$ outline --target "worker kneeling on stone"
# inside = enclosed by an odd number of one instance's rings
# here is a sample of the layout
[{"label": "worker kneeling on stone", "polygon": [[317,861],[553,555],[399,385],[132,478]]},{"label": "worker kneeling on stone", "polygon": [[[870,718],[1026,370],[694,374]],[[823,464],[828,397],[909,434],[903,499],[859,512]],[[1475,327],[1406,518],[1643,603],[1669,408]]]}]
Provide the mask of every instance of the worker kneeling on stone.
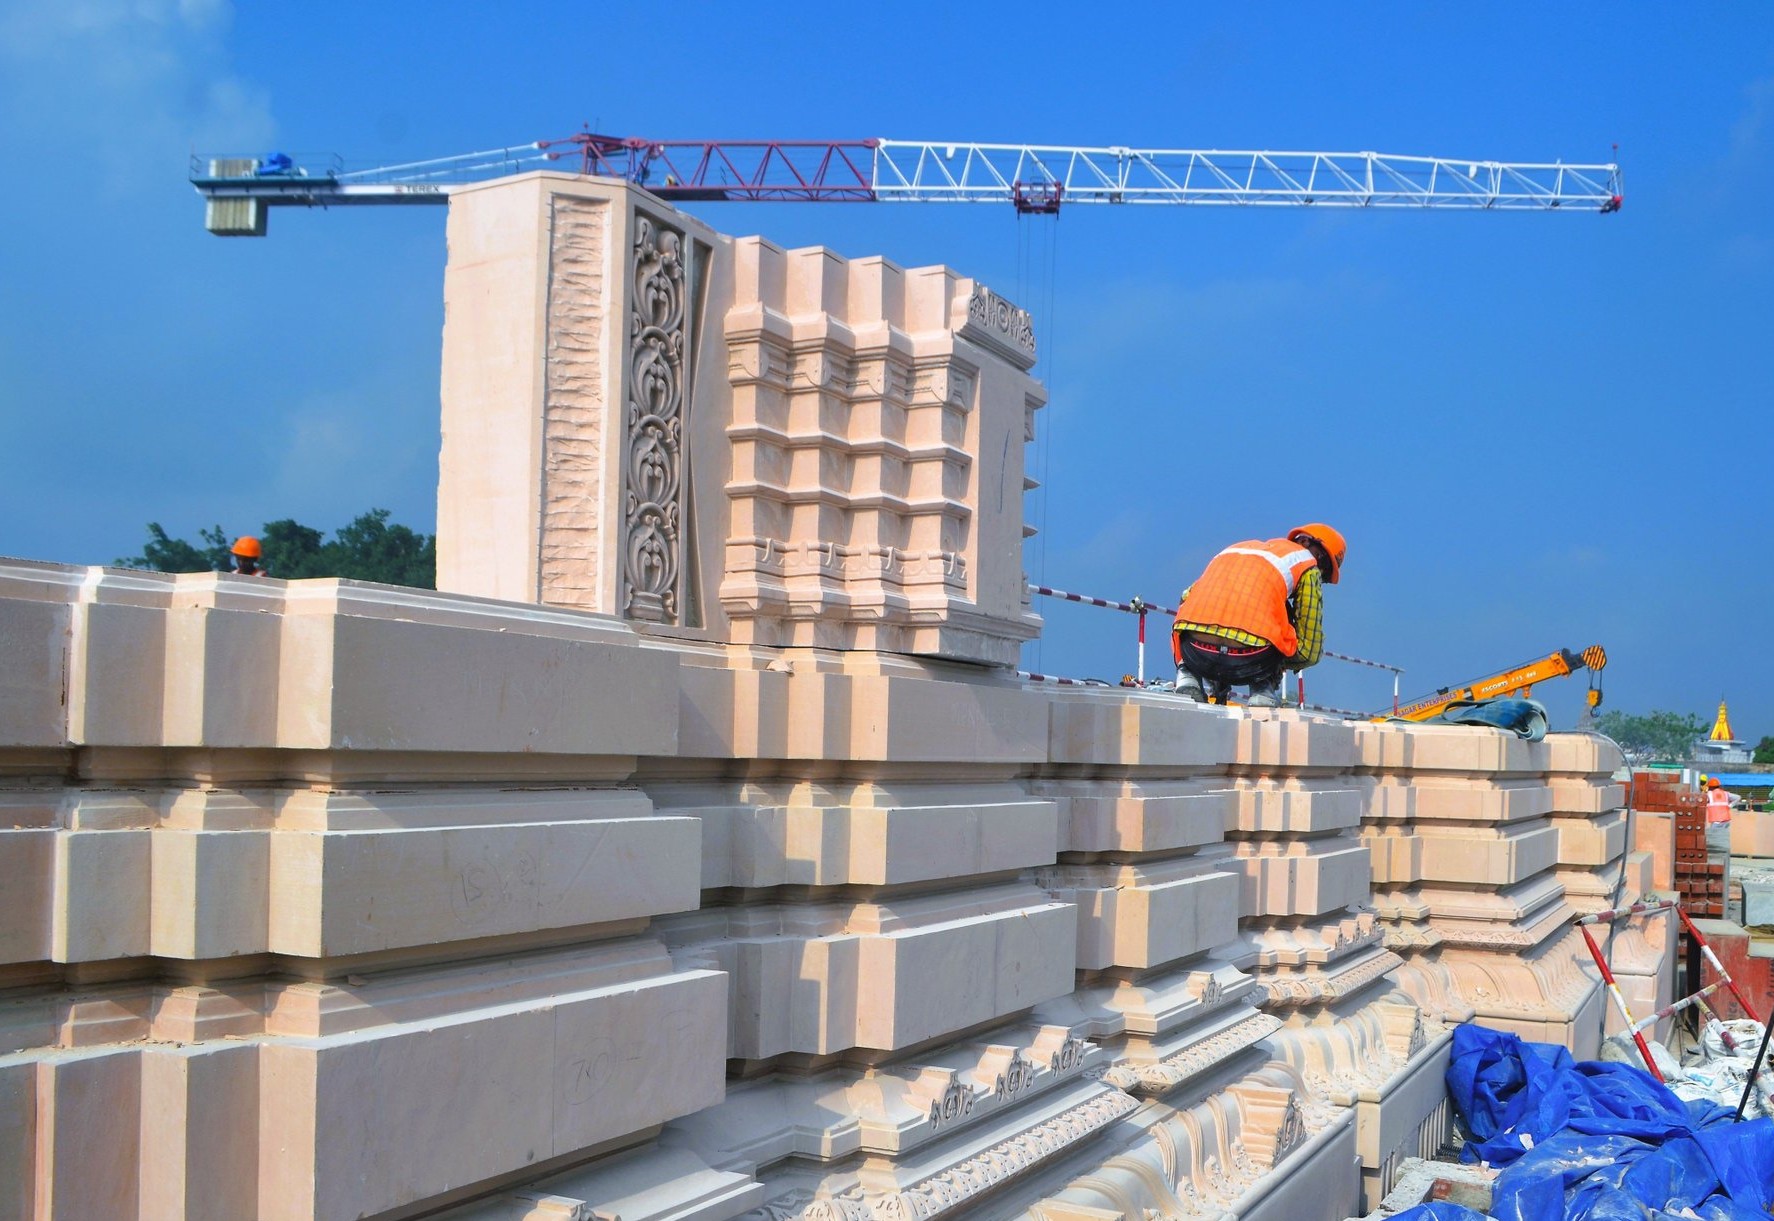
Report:
[{"label": "worker kneeling on stone", "polygon": [[1222,550],[1181,597],[1172,637],[1177,670],[1176,692],[1188,699],[1224,702],[1231,686],[1249,685],[1251,707],[1273,707],[1281,703],[1280,683],[1283,669],[1301,670],[1320,661],[1324,640],[1322,607],[1323,583],[1337,583],[1347,547],[1341,533],[1324,523],[1313,523],[1293,529],[1284,539],[1242,541]]}]

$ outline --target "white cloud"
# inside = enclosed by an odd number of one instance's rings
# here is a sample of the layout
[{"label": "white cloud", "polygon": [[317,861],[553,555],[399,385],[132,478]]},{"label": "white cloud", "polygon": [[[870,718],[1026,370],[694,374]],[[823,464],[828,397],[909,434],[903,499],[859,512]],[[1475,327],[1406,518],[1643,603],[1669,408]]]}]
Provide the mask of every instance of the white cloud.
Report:
[{"label": "white cloud", "polygon": [[233,15],[229,0],[13,0],[0,15],[0,143],[49,150],[97,170],[98,180],[115,195],[142,190],[140,175],[159,179],[169,163],[180,164],[189,151],[254,151],[266,147],[276,133],[268,93],[235,72],[226,39]]}]

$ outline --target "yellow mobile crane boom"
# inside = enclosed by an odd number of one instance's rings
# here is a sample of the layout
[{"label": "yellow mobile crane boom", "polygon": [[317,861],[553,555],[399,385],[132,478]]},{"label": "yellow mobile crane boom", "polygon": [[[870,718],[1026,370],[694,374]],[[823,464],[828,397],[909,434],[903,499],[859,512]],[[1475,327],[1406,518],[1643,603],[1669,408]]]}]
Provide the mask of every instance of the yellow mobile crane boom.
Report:
[{"label": "yellow mobile crane boom", "polygon": [[[1397,719],[1424,721],[1434,718],[1455,702],[1487,699],[1503,696],[1527,697],[1536,683],[1586,669],[1591,673],[1587,701],[1591,713],[1602,703],[1600,673],[1606,666],[1606,653],[1602,646],[1592,645],[1578,653],[1562,649],[1551,654],[1465,684],[1438,690],[1435,694],[1412,701],[1390,715]],[[1388,719],[1384,714],[1374,719]]]}]

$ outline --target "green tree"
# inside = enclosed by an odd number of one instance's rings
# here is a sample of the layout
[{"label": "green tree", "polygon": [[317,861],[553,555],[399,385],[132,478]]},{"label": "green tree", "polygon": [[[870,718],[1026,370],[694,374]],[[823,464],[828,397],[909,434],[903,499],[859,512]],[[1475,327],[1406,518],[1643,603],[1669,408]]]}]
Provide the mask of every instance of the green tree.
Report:
[{"label": "green tree", "polygon": [[1694,715],[1657,710],[1645,715],[1637,715],[1615,710],[1603,714],[1597,721],[1599,731],[1614,739],[1633,762],[1674,761],[1689,758],[1695,741],[1707,731],[1708,726]]},{"label": "green tree", "polygon": [[[436,559],[435,536],[421,534],[401,524],[389,524],[389,510],[373,509],[337,530],[330,541],[323,532],[287,518],[265,523],[259,534],[265,567],[271,576],[287,579],[336,577],[421,588],[435,588]],[[231,540],[217,527],[200,531],[205,548],[168,536],[159,523],[149,523],[149,539],[140,555],[117,560],[119,566],[168,572],[229,570]]]},{"label": "green tree", "polygon": [[208,546],[198,547],[184,540],[170,538],[159,522],[148,523],[149,539],[140,555],[115,560],[116,566],[174,573],[185,573],[224,570],[230,567],[230,543],[219,525],[211,529],[199,529],[200,537]]},{"label": "green tree", "polygon": [[1760,740],[1754,750],[1753,757],[1753,763],[1774,765],[1774,736],[1764,736]]}]

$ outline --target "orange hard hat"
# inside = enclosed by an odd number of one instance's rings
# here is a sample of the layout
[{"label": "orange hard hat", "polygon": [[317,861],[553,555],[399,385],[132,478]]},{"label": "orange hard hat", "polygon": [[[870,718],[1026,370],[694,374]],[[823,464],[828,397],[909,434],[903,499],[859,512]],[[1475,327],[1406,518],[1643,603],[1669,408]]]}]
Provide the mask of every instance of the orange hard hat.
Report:
[{"label": "orange hard hat", "polygon": [[1333,584],[1338,582],[1347,547],[1343,535],[1336,529],[1324,523],[1310,523],[1291,530],[1287,536],[1290,541],[1302,542],[1309,538],[1319,544],[1330,558],[1330,570],[1325,575],[1325,581]]},{"label": "orange hard hat", "polygon": [[1715,776],[1706,780],[1706,785],[1709,789],[1721,787],[1720,782]]},{"label": "orange hard hat", "polygon": [[257,559],[261,557],[262,551],[260,541],[254,536],[242,536],[233,543],[231,550],[232,554],[240,557]]}]

